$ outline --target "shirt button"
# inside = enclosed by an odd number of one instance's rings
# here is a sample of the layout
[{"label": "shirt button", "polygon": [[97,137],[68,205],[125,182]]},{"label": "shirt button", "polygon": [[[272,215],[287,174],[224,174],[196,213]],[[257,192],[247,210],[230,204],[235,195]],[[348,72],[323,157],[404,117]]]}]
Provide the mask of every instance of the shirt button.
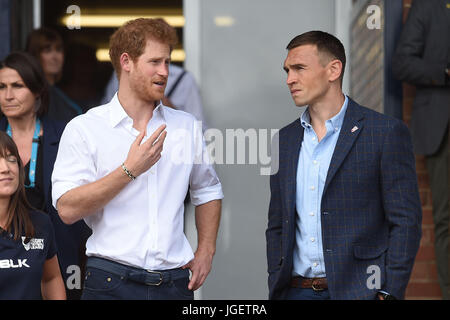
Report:
[{"label": "shirt button", "polygon": [[314,137],[313,136],[312,141],[315,141],[317,139]]},{"label": "shirt button", "polygon": [[311,186],[310,189],[311,190],[315,190],[315,186]]},{"label": "shirt button", "polygon": [[314,239],[316,238],[312,237],[310,238],[311,242],[314,242],[316,240]]},{"label": "shirt button", "polygon": [[318,163],[318,161],[314,160],[313,163],[315,165],[319,164]]},{"label": "shirt button", "polygon": [[317,267],[318,265],[318,263],[314,262],[313,265],[313,267]]},{"label": "shirt button", "polygon": [[309,214],[310,216],[314,216],[314,212],[310,212]]}]

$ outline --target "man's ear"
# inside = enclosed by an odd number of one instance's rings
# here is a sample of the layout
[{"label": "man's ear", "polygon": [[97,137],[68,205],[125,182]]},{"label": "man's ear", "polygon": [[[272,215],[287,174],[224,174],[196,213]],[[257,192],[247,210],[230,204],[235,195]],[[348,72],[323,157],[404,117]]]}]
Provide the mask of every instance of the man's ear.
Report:
[{"label": "man's ear", "polygon": [[133,65],[133,62],[131,58],[128,54],[128,53],[125,52],[121,54],[120,59],[120,63],[122,71],[124,71],[129,72],[131,69]]},{"label": "man's ear", "polygon": [[328,65],[329,75],[329,81],[332,82],[333,82],[340,78],[340,77],[342,73],[342,63],[340,60],[336,59],[331,61],[330,61]]}]

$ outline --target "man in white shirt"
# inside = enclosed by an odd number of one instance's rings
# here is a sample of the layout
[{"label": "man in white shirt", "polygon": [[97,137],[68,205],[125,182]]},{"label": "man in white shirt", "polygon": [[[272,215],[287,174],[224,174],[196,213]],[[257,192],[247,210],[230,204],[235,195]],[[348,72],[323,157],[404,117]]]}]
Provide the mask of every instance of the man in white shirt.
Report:
[{"label": "man in white shirt", "polygon": [[[211,269],[218,229],[223,195],[220,182],[208,159],[201,128],[190,114],[163,106],[161,102],[167,82],[171,51],[176,42],[176,31],[161,19],[136,19],[125,24],[111,37],[110,46],[111,60],[120,80],[119,91],[108,104],[97,107],[71,121],[67,126],[62,136],[52,177],[52,188],[53,203],[64,222],[69,224],[83,218],[93,231],[86,244],[88,259],[82,299],[193,299],[193,292],[202,285]],[[194,255],[183,231],[184,201],[189,186],[191,201],[195,207],[196,223],[198,234],[198,247]],[[189,270],[193,273],[189,280]]]}]

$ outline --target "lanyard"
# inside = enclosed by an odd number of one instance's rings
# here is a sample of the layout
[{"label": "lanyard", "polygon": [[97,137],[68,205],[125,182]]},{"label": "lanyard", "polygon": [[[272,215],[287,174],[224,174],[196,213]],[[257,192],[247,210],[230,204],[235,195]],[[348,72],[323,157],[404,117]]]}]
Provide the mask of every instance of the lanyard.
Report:
[{"label": "lanyard", "polygon": [[[37,117],[36,119],[35,131],[34,133],[32,145],[32,149],[30,161],[29,172],[29,177],[30,183],[29,185],[25,185],[26,188],[34,188],[35,186],[35,173],[36,169],[37,155],[39,143],[39,135],[41,126],[41,122]],[[7,129],[7,134],[11,137],[12,137],[12,133],[9,123]]]}]

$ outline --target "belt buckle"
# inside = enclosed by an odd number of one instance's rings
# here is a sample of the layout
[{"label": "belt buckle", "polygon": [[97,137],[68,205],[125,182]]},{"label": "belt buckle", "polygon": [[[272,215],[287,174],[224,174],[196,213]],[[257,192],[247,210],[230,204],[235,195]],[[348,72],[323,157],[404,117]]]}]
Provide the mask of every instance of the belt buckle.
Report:
[{"label": "belt buckle", "polygon": [[311,284],[312,289],[316,292],[324,291],[324,288],[316,287],[316,285],[315,281],[319,279],[313,279],[312,282],[312,286]]},{"label": "belt buckle", "polygon": [[163,276],[162,272],[153,271],[149,270],[146,270],[148,273],[159,274],[159,276],[160,278],[158,283],[153,283],[145,282],[146,285],[157,286],[161,285],[163,281]]}]

